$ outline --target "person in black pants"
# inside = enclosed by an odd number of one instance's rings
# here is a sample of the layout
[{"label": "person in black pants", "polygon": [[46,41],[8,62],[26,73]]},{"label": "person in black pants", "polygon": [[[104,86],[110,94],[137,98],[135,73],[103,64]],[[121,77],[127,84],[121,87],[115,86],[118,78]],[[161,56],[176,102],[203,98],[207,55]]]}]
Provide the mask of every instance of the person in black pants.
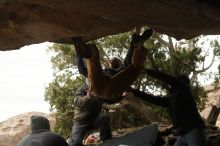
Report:
[{"label": "person in black pants", "polygon": [[[85,83],[77,90],[75,99],[74,122],[74,124],[72,128],[72,132],[71,137],[69,143],[70,146],[83,146],[82,142],[85,135],[87,131],[94,129],[100,128],[100,140],[103,141],[111,138],[112,136],[110,126],[110,119],[108,113],[102,112],[102,103],[106,103],[110,104],[118,102],[124,97],[120,95],[110,98],[103,98],[92,93],[90,87],[90,82],[88,79],[88,71],[87,67],[84,62],[83,58],[89,58],[91,52],[82,52],[89,50],[84,50],[87,46],[83,44],[80,38],[75,38],[74,43],[76,50],[76,60],[80,74],[81,74],[87,78]],[[153,31],[150,29],[143,32],[142,36],[134,34],[132,38],[137,42],[131,41],[131,46],[126,57],[124,65],[119,59],[115,58],[111,59],[111,68],[102,69],[103,75],[111,77],[115,75],[119,72],[125,69],[131,62],[132,55],[134,51],[134,44],[140,43],[147,39],[152,35]],[[102,84],[107,84],[106,82],[102,82]]]},{"label": "person in black pants", "polygon": [[162,72],[149,69],[146,69],[146,71],[147,75],[151,76],[164,82],[170,85],[170,96],[163,97],[151,95],[144,92],[142,92],[136,89],[133,89],[133,95],[143,100],[147,101],[156,105],[168,108],[172,123],[177,132],[178,138],[175,144],[175,146],[205,146],[206,144],[205,132],[204,131],[205,125],[198,111],[195,100],[190,87],[190,81],[188,77],[184,75],[179,75],[175,77],[169,75]]}]

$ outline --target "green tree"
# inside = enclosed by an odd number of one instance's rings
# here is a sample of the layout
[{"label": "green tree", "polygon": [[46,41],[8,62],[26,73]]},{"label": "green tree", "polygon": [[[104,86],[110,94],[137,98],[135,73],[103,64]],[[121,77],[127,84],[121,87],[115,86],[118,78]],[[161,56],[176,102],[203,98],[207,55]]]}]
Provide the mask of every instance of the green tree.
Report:
[{"label": "green tree", "polygon": [[73,113],[74,107],[73,100],[74,102],[74,93],[79,86],[80,86],[83,81],[83,77],[77,76],[77,70],[75,60],[75,52],[73,46],[71,45],[54,44],[49,50],[53,52],[54,55],[52,56],[51,61],[53,65],[54,75],[53,73],[54,78],[52,82],[50,83],[46,89],[45,94],[45,100],[48,101],[51,107],[51,110],[54,110],[56,113],[56,120],[57,122],[55,127],[55,131],[59,132],[62,135],[66,137],[68,136],[72,125],[72,119],[74,115]]},{"label": "green tree", "polygon": [[[204,108],[204,103],[206,99],[206,95],[203,88],[198,81],[198,75],[204,72],[212,66],[215,56],[218,55],[219,45],[210,45],[213,49],[204,48],[200,47],[204,44],[203,37],[195,38],[191,40],[185,40],[177,41],[170,37],[156,33],[154,35],[145,44],[145,46],[148,50],[148,56],[146,62],[146,67],[160,70],[173,75],[185,74],[191,77],[193,92],[197,98],[196,98],[199,108],[200,109]],[[51,109],[56,111],[57,122],[56,131],[66,137],[68,136],[71,129],[72,123],[74,106],[73,102],[74,98],[74,93],[84,80],[84,77],[78,75],[75,59],[75,51],[74,46],[68,45],[54,44],[50,49],[54,54],[51,60],[54,70],[54,81],[46,88],[45,97],[46,101],[51,105]],[[167,118],[166,112],[162,109],[151,105],[136,98],[128,98],[122,101],[117,109],[118,105],[108,106],[106,107],[113,109],[112,117],[114,125],[126,127],[133,125],[137,126],[148,122],[152,119],[161,121]],[[108,67],[111,56],[116,56],[122,59],[124,58],[130,43],[131,37],[131,32],[126,32],[126,33],[105,37],[94,41],[99,48],[102,63],[103,67]],[[167,85],[159,81],[153,79],[142,73],[133,85],[134,87],[147,92],[156,93],[162,95],[167,94]],[[213,60],[209,65],[205,66],[205,59],[212,49],[213,50]],[[120,112],[124,114],[116,114]],[[138,111],[138,115],[134,113]],[[126,115],[124,119],[122,115]]]}]

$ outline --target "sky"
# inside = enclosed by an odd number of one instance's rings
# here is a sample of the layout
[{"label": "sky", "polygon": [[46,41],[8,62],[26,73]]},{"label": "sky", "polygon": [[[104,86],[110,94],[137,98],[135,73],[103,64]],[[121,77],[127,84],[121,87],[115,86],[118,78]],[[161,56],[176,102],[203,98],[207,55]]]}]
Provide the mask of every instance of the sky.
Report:
[{"label": "sky", "polygon": [[46,42],[47,43],[38,44],[22,47],[21,49],[10,51],[0,51],[0,70],[1,68],[0,75],[0,122],[10,117],[23,113],[32,111],[36,111],[40,112],[49,113],[49,105],[44,99],[44,94],[45,88],[48,84],[48,83],[52,81],[52,66],[50,62],[50,55],[47,50],[50,43]]}]

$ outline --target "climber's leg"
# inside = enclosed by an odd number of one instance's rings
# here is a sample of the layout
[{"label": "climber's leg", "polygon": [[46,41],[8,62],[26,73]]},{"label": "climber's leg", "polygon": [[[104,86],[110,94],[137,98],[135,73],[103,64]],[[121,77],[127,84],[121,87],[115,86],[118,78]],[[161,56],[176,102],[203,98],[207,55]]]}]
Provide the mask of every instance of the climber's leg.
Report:
[{"label": "climber's leg", "polygon": [[91,88],[92,93],[101,98],[110,99],[110,98],[114,98],[120,94],[126,89],[135,81],[144,65],[144,62],[146,58],[146,50],[144,47],[136,48],[135,49],[132,57],[132,61],[131,65],[114,76],[110,78],[110,77],[103,74],[102,69],[100,63],[99,53],[97,47],[94,45],[90,45],[89,48],[90,48],[93,56],[87,59],[86,60],[88,71],[88,78],[89,78],[92,89]]}]

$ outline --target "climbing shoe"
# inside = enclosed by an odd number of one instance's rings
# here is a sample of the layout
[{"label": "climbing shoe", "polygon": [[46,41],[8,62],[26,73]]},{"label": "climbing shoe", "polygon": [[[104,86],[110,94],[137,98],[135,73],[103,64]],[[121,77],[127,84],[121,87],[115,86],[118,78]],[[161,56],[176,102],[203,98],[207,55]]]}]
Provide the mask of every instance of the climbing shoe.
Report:
[{"label": "climbing shoe", "polygon": [[149,39],[152,35],[153,34],[153,30],[152,29],[148,29],[144,31],[141,36],[136,34],[133,34],[132,39],[134,43],[134,47],[137,47],[144,44],[145,41]]},{"label": "climbing shoe", "polygon": [[88,48],[86,44],[84,43],[83,42],[81,38],[82,37],[76,37],[72,38],[72,41],[75,47],[76,51],[77,54],[84,58],[90,58],[92,54],[91,55],[91,50],[89,49]]}]

